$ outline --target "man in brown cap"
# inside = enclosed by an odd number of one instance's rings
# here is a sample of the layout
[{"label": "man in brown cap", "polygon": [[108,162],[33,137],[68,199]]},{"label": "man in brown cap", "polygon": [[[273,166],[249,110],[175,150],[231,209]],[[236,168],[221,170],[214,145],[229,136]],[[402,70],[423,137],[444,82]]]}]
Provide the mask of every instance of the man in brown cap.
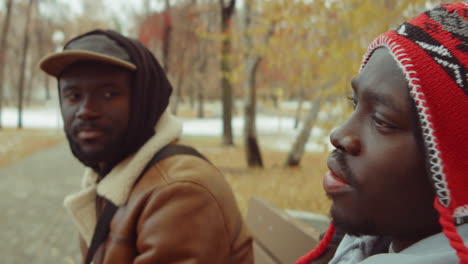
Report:
[{"label": "man in brown cap", "polygon": [[219,171],[194,149],[174,144],[179,139],[182,129],[181,123],[166,110],[172,89],[164,72],[151,52],[138,41],[123,36],[115,32],[96,30],[74,38],[66,44],[63,51],[43,58],[40,66],[43,71],[57,78],[64,128],[72,153],[86,168],[80,192],[68,196],[64,203],[80,233],[82,253],[86,263],[194,263],[247,263],[253,263],[252,240],[242,219],[231,189]]}]

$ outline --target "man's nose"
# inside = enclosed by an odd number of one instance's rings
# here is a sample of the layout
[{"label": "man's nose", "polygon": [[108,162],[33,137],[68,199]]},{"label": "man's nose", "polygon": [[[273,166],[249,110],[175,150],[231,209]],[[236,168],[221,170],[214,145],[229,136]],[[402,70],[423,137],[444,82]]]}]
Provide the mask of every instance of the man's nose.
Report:
[{"label": "man's nose", "polygon": [[350,118],[344,123],[340,126],[334,129],[330,135],[330,141],[332,145],[336,148],[341,150],[351,155],[356,156],[360,154],[362,147],[358,129],[354,123],[353,125],[353,120]]},{"label": "man's nose", "polygon": [[86,96],[82,101],[76,114],[77,118],[88,120],[93,119],[97,119],[100,115],[99,106],[91,96]]}]

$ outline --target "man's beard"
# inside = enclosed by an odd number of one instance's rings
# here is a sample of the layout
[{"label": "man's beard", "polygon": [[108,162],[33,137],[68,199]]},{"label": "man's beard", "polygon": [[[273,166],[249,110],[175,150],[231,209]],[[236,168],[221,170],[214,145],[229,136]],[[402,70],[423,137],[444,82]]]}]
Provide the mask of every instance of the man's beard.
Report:
[{"label": "man's beard", "polygon": [[357,222],[347,221],[347,219],[345,219],[338,217],[334,216],[332,212],[332,216],[335,227],[342,232],[353,236],[370,235],[377,235],[375,224],[370,221],[360,220],[362,221]]},{"label": "man's beard", "polygon": [[[355,236],[368,235],[376,235],[377,230],[375,224],[371,221],[367,219],[352,219],[342,216],[334,214],[332,209],[331,216],[337,229],[338,229],[342,232]],[[346,157],[343,152],[338,150],[334,150],[331,155],[333,155],[339,164],[341,170],[346,176],[346,178],[352,185],[357,186],[356,177],[353,172],[350,168],[347,161]]]},{"label": "man's beard", "polygon": [[70,148],[74,156],[83,164],[88,167],[90,167],[97,171],[101,171],[100,164],[104,163],[107,167],[112,166],[116,163],[120,161],[122,154],[122,148],[123,136],[121,136],[118,142],[113,142],[107,146],[104,147],[102,151],[98,152],[91,153],[87,153],[82,150],[80,146],[77,142],[73,140],[72,136],[66,131],[66,136],[68,140]]}]

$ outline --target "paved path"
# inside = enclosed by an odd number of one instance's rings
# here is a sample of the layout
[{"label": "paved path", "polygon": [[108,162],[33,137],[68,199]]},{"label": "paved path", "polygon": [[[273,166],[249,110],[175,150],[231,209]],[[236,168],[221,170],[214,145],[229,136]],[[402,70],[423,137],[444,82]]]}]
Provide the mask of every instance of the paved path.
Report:
[{"label": "paved path", "polygon": [[18,264],[33,263],[37,264],[62,263],[70,264],[75,263],[80,263],[78,239],[77,232],[72,225],[62,204],[63,199],[65,195],[78,189],[81,177],[82,169],[78,161],[74,159],[68,148],[65,143],[34,154],[5,168],[0,168],[0,210],[3,214],[0,218],[1,233],[0,246],[1,264]]}]

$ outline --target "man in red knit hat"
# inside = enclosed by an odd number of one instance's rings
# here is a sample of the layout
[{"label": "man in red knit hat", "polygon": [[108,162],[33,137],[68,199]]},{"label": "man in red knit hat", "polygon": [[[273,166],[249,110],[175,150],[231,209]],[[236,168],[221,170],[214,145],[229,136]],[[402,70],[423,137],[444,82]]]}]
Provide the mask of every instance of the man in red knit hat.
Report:
[{"label": "man in red knit hat", "polygon": [[333,222],[318,247],[296,262],[302,264],[318,263],[332,238],[336,228],[346,234],[339,244],[334,256],[328,263],[334,264],[435,263],[468,263],[468,38],[468,2],[459,2],[430,10],[378,37],[367,50],[360,72],[352,82],[352,100],[354,111],[347,121],[332,132],[330,139],[335,148],[328,160],[329,172],[324,176],[323,187],[333,202],[331,212]]}]

